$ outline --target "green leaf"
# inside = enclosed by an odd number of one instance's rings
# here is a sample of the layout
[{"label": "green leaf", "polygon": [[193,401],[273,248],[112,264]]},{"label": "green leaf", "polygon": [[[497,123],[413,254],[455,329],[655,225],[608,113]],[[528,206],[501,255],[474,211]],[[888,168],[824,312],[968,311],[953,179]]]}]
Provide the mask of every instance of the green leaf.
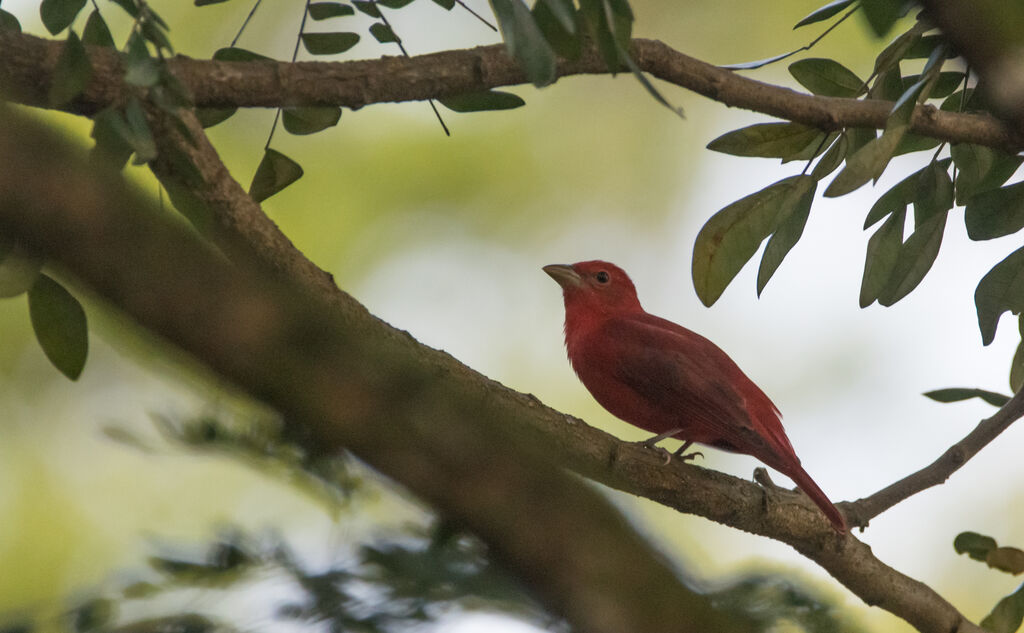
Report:
[{"label": "green leaf", "polygon": [[210,128],[226,120],[237,112],[237,107],[230,107],[228,108],[197,108],[195,111],[196,116],[203,128]]},{"label": "green leaf", "polygon": [[766,285],[784,258],[801,237],[810,211],[817,185],[817,180],[811,176],[798,176],[789,195],[781,206],[777,228],[769,240],[762,256],[757,279],[757,293],[759,297]]},{"label": "green leaf", "polygon": [[878,75],[868,93],[869,98],[874,99],[895,102],[899,97],[904,92],[905,88],[899,65],[897,64]]},{"label": "green leaf", "polygon": [[848,138],[848,145],[846,157],[848,159],[867,144],[877,138],[877,134],[875,128],[847,128],[844,133]]},{"label": "green leaf", "polygon": [[534,6],[535,17],[538,7],[542,7],[553,16],[564,31],[573,36],[577,32],[576,25],[576,10],[573,4],[572,0],[538,0]]},{"label": "green leaf", "polygon": [[[949,96],[956,91],[964,80],[964,73],[957,71],[939,72],[935,85],[930,93],[929,98],[944,98]],[[921,80],[921,75],[907,75],[903,79],[906,84],[913,84]]]},{"label": "green leaf", "polygon": [[353,3],[356,9],[365,14],[378,19],[382,17],[375,3],[369,0],[354,0]]},{"label": "green leaf", "polygon": [[998,188],[1010,178],[1020,165],[1024,158],[1007,154],[984,146],[966,143],[958,143],[951,146],[951,154],[958,170],[956,185],[957,204],[965,204],[976,194]]},{"label": "green leaf", "polygon": [[336,2],[316,2],[310,4],[308,8],[310,17],[314,20],[318,21],[336,17],[354,15],[355,11],[352,6]]},{"label": "green leaf", "polygon": [[1009,255],[990,270],[980,281],[975,292],[975,301],[978,315],[979,325],[983,340],[983,344],[988,345],[994,340],[999,318],[1004,312],[1010,311],[1018,315],[1024,308],[1024,248],[1020,248]]},{"label": "green leaf", "polygon": [[194,6],[198,7],[222,3],[228,0],[194,0]]},{"label": "green leaf", "polygon": [[227,47],[217,50],[214,54],[212,59],[220,61],[275,61],[274,59],[239,47]]},{"label": "green leaf", "polygon": [[276,194],[302,177],[303,171],[300,165],[288,157],[273,149],[267,148],[263,158],[256,171],[249,189],[249,194],[256,202],[260,202]]},{"label": "green leaf", "polygon": [[609,0],[580,0],[580,12],[590,29],[597,44],[598,50],[604,60],[607,67],[613,75],[624,68],[623,52],[628,51],[629,40],[631,32],[633,17],[628,5],[622,4],[625,11],[620,14],[616,9],[616,5]]},{"label": "green leaf", "polygon": [[989,551],[986,561],[989,567],[1015,575],[1024,573],[1024,551],[1018,548],[1004,546]]},{"label": "green leaf", "polygon": [[157,156],[157,148],[140,101],[132,96],[125,107],[125,118],[130,135],[125,139],[135,152],[135,157],[133,164],[140,165],[154,160]]},{"label": "green leaf", "polygon": [[357,44],[360,38],[359,34],[348,32],[334,32],[332,33],[302,33],[301,38],[304,45],[308,52],[315,55],[330,55],[342,53],[350,49]]},{"label": "green leaf", "polygon": [[439,103],[452,110],[459,113],[495,110],[504,110],[516,108],[525,105],[525,101],[517,95],[511,93],[498,91],[487,91],[475,93],[467,93],[439,99]]},{"label": "green leaf", "polygon": [[126,53],[124,57],[125,73],[124,78],[127,83],[140,87],[154,87],[160,80],[160,65],[151,55],[145,39],[141,33],[136,31],[129,38]]},{"label": "green leaf", "polygon": [[932,137],[922,136],[908,131],[903,137],[894,152],[894,157],[910,153],[934,149],[942,142],[937,139]]},{"label": "green leaf", "polygon": [[[921,178],[925,170],[933,168],[931,164],[914,173],[899,182],[882,195],[870,209],[864,224],[865,229],[897,210],[905,210],[908,205],[915,200]],[[940,168],[947,169],[952,159],[948,158],[937,161]]]},{"label": "green leaf", "polygon": [[810,13],[802,19],[793,27],[794,29],[811,24],[823,21],[837,14],[844,9],[852,4],[856,0],[834,0]]},{"label": "green leaf", "polygon": [[538,27],[545,38],[559,56],[569,60],[579,59],[582,51],[582,39],[580,35],[582,28],[582,16],[574,12],[571,16],[573,25],[571,30],[566,29],[561,16],[555,13],[553,7],[564,7],[563,3],[567,4],[572,9],[571,1],[567,0],[540,0],[534,4],[531,12]]},{"label": "green leaf", "polygon": [[282,121],[285,128],[289,133],[296,135],[306,135],[318,132],[336,125],[340,119],[342,112],[340,107],[334,106],[324,106],[322,107],[305,107],[283,108],[282,113]]},{"label": "green leaf", "polygon": [[789,66],[789,72],[800,84],[816,95],[853,98],[861,94],[865,86],[863,81],[854,73],[841,64],[833,60],[824,58],[809,58],[795,62]]},{"label": "green leaf", "polygon": [[521,0],[489,0],[500,27],[509,54],[518,60],[528,78],[535,86],[540,87],[553,83],[556,78],[556,59],[554,51],[551,46],[545,39],[530,11]]},{"label": "green leaf", "polygon": [[815,166],[810,175],[816,180],[821,180],[838,168],[845,158],[847,151],[848,138],[846,133],[842,133],[838,138],[828,149]]},{"label": "green leaf", "polygon": [[0,9],[0,32],[7,31],[22,32],[21,26],[16,16],[4,10]]},{"label": "green leaf", "polygon": [[56,35],[70,26],[86,4],[86,0],[42,0],[40,4],[40,16],[44,25],[52,35]]},{"label": "green leaf", "polygon": [[[692,274],[695,289],[702,302],[709,306],[713,304],[766,238],[780,229],[780,225],[796,211],[801,210],[809,191],[813,191],[816,181],[810,176],[801,175],[783,179],[718,211],[704,226],[698,235],[693,251]],[[765,266],[768,276],[777,264],[774,260],[787,252],[786,244],[799,235],[794,226],[790,226],[775,248],[775,252]]]},{"label": "green leaf", "polygon": [[906,219],[906,211],[904,207],[891,214],[869,240],[866,251],[865,264],[859,299],[860,308],[866,308],[876,300],[885,288],[897,263],[903,243],[903,232]]},{"label": "green leaf", "polygon": [[993,633],[1015,633],[1019,630],[1024,619],[1024,585],[1020,586],[1016,591],[1000,600],[989,614],[981,621],[980,626],[984,629]]},{"label": "green leaf", "polygon": [[105,21],[97,10],[93,10],[90,14],[83,32],[82,39],[83,44],[101,46],[111,48],[116,48],[112,35]]},{"label": "green leaf", "polygon": [[369,31],[379,43],[397,43],[401,41],[391,28],[391,27],[381,22],[371,25]]},{"label": "green leaf", "polygon": [[79,302],[61,285],[46,275],[40,275],[28,293],[30,318],[37,339],[44,352],[53,365],[71,380],[76,380],[80,375],[85,363],[88,351],[88,340],[86,316]]},{"label": "green leaf", "polygon": [[110,166],[117,170],[122,169],[132,154],[133,150],[129,140],[132,134],[127,122],[121,112],[113,108],[107,108],[99,113],[94,117],[91,135],[96,144],[90,153],[90,162]]},{"label": "green leaf", "polygon": [[788,158],[800,152],[810,145],[819,144],[826,134],[820,130],[797,123],[765,123],[753,125],[723,134],[709,143],[706,149],[737,156],[749,156],[779,158]]},{"label": "green leaf", "polygon": [[884,171],[892,157],[895,150],[906,131],[906,126],[901,126],[893,130],[888,130],[879,137],[870,141],[847,159],[845,167],[833,180],[823,194],[827,197],[837,197],[852,192],[871,180],[876,180]]},{"label": "green leaf", "polygon": [[1010,388],[1013,393],[1017,393],[1024,384],[1024,338],[1017,347],[1013,358],[1011,364],[1009,379]]},{"label": "green leaf", "polygon": [[444,8],[449,11],[454,8],[455,4],[455,0],[433,0],[434,3]]},{"label": "green leaf", "polygon": [[82,93],[87,86],[92,76],[93,70],[85,47],[73,29],[71,29],[59,56],[53,73],[48,93],[48,100],[51,106],[58,107],[66,104]]},{"label": "green leaf", "polygon": [[998,407],[1002,407],[1010,400],[1010,396],[985,390],[974,388],[945,388],[924,393],[923,395],[938,402],[946,403],[962,401],[977,397],[989,404]]},{"label": "green leaf", "polygon": [[1001,237],[1015,233],[1024,227],[1024,182],[976,194],[968,200],[965,210],[965,222],[970,239],[979,241]]},{"label": "green leaf", "polygon": [[[947,40],[941,35],[927,35],[921,37],[906,54],[904,58],[913,59],[928,58],[937,46],[946,44]],[[947,58],[952,58],[957,56],[956,51],[950,50],[947,54]],[[927,22],[917,22],[922,27],[923,31],[928,29]]]},{"label": "green leaf", "polygon": [[961,555],[966,553],[972,559],[985,562],[990,551],[997,547],[997,542],[991,537],[969,531],[958,534],[955,538],[953,545],[956,552]]},{"label": "green leaf", "polygon": [[3,254],[0,258],[0,298],[9,298],[17,296],[29,290],[38,278],[42,266],[44,262],[43,258],[31,253],[18,245],[9,243],[2,243]]},{"label": "green leaf", "polygon": [[414,0],[376,0],[377,4],[385,7],[391,9],[399,9],[404,7],[410,4]]},{"label": "green leaf", "polygon": [[862,11],[872,29],[878,37],[882,37],[886,35],[899,17],[901,16],[901,2],[898,0],[861,0]]},{"label": "green leaf", "polygon": [[917,21],[913,27],[893,40],[876,58],[874,66],[874,74],[881,74],[897,66],[918,43],[921,39],[923,33],[929,28],[925,22]]},{"label": "green leaf", "polygon": [[720,67],[730,70],[750,70],[757,69],[762,67],[790,57],[806,49],[801,48],[789,52],[753,61],[726,65]]}]

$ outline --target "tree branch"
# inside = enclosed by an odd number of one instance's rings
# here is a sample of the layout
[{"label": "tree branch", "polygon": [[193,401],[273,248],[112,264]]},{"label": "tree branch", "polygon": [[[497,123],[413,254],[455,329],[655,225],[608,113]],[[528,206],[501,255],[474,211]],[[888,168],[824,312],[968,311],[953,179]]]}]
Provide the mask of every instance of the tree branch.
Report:
[{"label": "tree branch", "polygon": [[948,449],[930,465],[888,486],[869,496],[848,504],[843,505],[854,524],[865,525],[871,519],[904,500],[928,488],[944,483],[950,476],[1012,424],[1024,415],[1024,390],[1021,390],[992,416],[982,421],[967,435]]},{"label": "tree branch", "polygon": [[[190,89],[197,107],[275,107],[299,105],[336,105],[356,109],[375,103],[423,100],[526,83],[526,77],[501,44],[465,50],[454,50],[408,58],[388,57],[372,60],[340,62],[225,62],[176,57],[169,62],[176,76]],[[732,107],[738,107],[828,130],[845,127],[884,128],[893,103],[884,101],[848,99],[814,96],[754,80],[685,55],[656,40],[634,39],[630,49],[642,71]],[[18,102],[45,107],[50,76],[62,43],[23,34],[0,32],[0,48],[6,52],[0,60],[0,86]],[[917,106],[911,124],[912,132],[950,142],[970,142],[1014,153],[1024,147],[1024,137],[992,116],[943,112],[931,106]],[[119,60],[112,50],[89,47],[95,76],[83,95],[69,106],[69,110],[87,115],[125,99]],[[591,47],[576,61],[560,61],[558,75],[608,74],[604,60]]]}]

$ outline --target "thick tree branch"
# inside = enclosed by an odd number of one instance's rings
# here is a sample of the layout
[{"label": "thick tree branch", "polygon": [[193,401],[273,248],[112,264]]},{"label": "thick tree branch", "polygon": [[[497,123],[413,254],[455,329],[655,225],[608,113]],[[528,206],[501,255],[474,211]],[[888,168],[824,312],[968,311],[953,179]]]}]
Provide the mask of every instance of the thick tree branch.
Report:
[{"label": "thick tree branch", "polygon": [[507,406],[508,399],[492,398],[489,390],[425,364],[398,338],[346,327],[326,304],[282,284],[267,281],[260,270],[228,263],[180,225],[151,207],[115,173],[101,172],[77,159],[67,143],[6,107],[0,111],[0,155],[11,158],[0,172],[0,225],[2,233],[59,261],[98,293],[146,327],[178,345],[213,370],[281,411],[290,427],[299,426],[319,450],[348,449],[381,472],[396,479],[487,542],[495,556],[534,588],[543,602],[584,632],[745,630],[745,624],[711,608],[708,599],[690,591],[597,490],[568,475],[538,451],[526,449],[504,429],[517,427],[529,408]]},{"label": "thick tree branch", "polygon": [[[410,58],[388,57],[374,60],[341,62],[220,62],[179,57],[170,61],[174,74],[190,89],[197,107],[273,107],[297,105],[338,105],[355,109],[374,103],[421,100],[526,83],[526,77],[501,44],[465,50],[448,51]],[[892,103],[881,101],[868,101],[814,96],[753,80],[688,56],[656,40],[635,39],[630,48],[640,68],[654,76],[732,107],[739,107],[828,130],[846,127],[884,128]],[[0,32],[0,86],[18,102],[45,107],[50,76],[62,43],[22,34]],[[918,106],[911,123],[912,132],[950,142],[969,142],[1014,152],[1024,147],[1024,137],[993,117],[940,111],[930,106]],[[125,99],[117,57],[111,50],[90,48],[95,74],[86,92],[68,108],[87,115]],[[607,67],[595,50],[587,49],[578,61],[560,61],[558,75],[607,74]]]},{"label": "thick tree branch", "polygon": [[866,525],[868,521],[893,506],[926,489],[943,483],[955,472],[1013,423],[1024,415],[1024,390],[1021,390],[992,416],[982,421],[967,435],[948,449],[930,465],[882,489],[870,496],[844,506],[853,524]]}]

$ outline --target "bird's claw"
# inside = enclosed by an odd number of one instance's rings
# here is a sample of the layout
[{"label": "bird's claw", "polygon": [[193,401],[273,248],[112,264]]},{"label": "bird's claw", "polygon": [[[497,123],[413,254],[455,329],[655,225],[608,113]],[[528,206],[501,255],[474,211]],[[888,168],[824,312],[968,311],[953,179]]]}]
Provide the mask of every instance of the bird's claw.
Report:
[{"label": "bird's claw", "polygon": [[655,437],[638,443],[644,448],[661,454],[664,458],[663,465],[668,465],[671,461],[673,454],[663,447],[657,446],[657,442],[664,438]]}]

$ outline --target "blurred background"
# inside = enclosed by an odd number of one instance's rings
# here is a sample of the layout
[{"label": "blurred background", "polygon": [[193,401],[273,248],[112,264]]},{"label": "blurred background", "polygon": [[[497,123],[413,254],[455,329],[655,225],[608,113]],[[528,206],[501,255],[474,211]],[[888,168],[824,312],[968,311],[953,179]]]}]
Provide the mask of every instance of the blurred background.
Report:
[{"label": "blurred background", "polygon": [[[601,257],[630,272],[645,308],[714,339],[771,397],[784,412],[787,431],[805,467],[834,501],[861,498],[930,462],[994,410],[979,400],[943,406],[919,395],[940,387],[970,385],[1008,393],[1008,367],[1019,336],[1008,318],[991,346],[982,346],[972,299],[981,275],[1018,246],[1012,238],[972,244],[954,210],[938,260],[919,288],[893,308],[857,307],[865,246],[864,217],[879,193],[921,165],[920,154],[897,158],[878,186],[835,200],[817,199],[804,235],[758,300],[753,266],[747,266],[712,309],[698,302],[690,277],[691,248],[700,226],[719,208],[803,168],[803,164],[731,157],[703,149],[720,134],[767,118],[723,106],[670,85],[658,84],[668,100],[686,110],[686,121],[656,104],[629,74],[565,78],[547,89],[512,87],[528,104],[513,111],[461,115],[441,109],[452,136],[446,138],[426,103],[377,105],[344,113],[338,126],[309,137],[292,137],[279,127],[271,145],[301,163],[306,176],[262,205],[296,245],[378,316],[483,373],[627,440],[647,437],[601,409],[577,381],[564,357],[561,294],[540,266]],[[24,297],[0,302],[0,514],[0,613],[56,625],[69,603],[146,577],[148,555],[208,542],[229,526],[286,539],[297,557],[324,565],[349,554],[353,542],[430,523],[418,503],[370,475],[357,499],[340,505],[235,458],[182,448],[161,435],[154,420],[265,415],[180,357],[144,337],[96,301],[86,302],[92,336],[90,358],[79,382],[69,382],[51,367],[34,341]],[[860,535],[884,562],[930,585],[976,621],[1018,582],[953,552],[952,539],[966,529],[990,535],[1008,546],[1024,544],[1020,454],[1024,431],[1017,424],[947,482],[890,509]],[[624,495],[608,493],[643,532],[702,586],[712,588],[751,573],[777,574],[811,588],[833,605],[850,629],[909,631],[905,622],[864,605],[820,569],[787,547]],[[688,55],[716,64],[744,62],[791,50],[809,42],[822,29],[791,27],[820,3],[816,0],[689,2],[633,0],[636,36],[661,39]],[[422,0],[388,15],[411,55],[498,42],[500,37],[468,14]],[[229,44],[252,7],[242,0],[197,9],[186,3],[154,0],[180,53],[202,58]],[[260,158],[275,112],[253,109],[208,131],[230,170],[247,187]],[[305,3],[296,0],[262,5],[237,45],[282,60],[290,57]],[[865,78],[884,42],[875,39],[857,15],[803,56],[832,56]],[[219,608],[244,630],[281,628],[260,596],[266,587],[232,602],[183,593],[178,608]],[[457,611],[423,630],[531,631],[533,625],[502,616]],[[749,478],[756,460],[706,449],[701,465]],[[80,117],[38,112],[87,147],[89,123]],[[35,1],[5,1],[27,32],[43,34]],[[399,54],[395,48],[365,37],[344,59]],[[795,87],[785,61],[747,75]],[[156,198],[159,189],[147,171],[130,167],[131,177]],[[120,43],[119,11],[100,3]],[[470,7],[489,17],[487,1],[469,0]]]}]

